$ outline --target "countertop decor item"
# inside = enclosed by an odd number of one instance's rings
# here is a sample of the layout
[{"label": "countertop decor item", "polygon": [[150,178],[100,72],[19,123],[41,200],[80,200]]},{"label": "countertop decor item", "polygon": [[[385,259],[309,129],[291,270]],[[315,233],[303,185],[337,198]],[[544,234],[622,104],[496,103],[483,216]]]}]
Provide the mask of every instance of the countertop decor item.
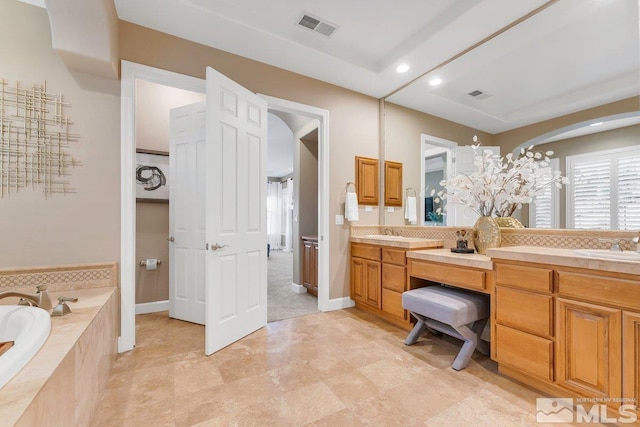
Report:
[{"label": "countertop decor item", "polygon": [[509,216],[506,216],[502,217],[496,217],[495,219],[499,227],[504,228],[524,228],[524,227],[520,221],[513,217]]},{"label": "countertop decor item", "polygon": [[474,225],[473,234],[473,240],[475,249],[480,254],[485,254],[487,249],[500,247],[501,243],[501,231],[494,217],[488,216],[480,216]]},{"label": "countertop decor item", "polygon": [[458,174],[450,179],[440,182],[444,189],[438,193],[438,198],[447,199],[450,203],[467,206],[481,216],[509,217],[525,203],[530,203],[535,196],[541,194],[549,187],[553,185],[560,187],[568,182],[568,178],[561,176],[560,171],[552,171],[549,165],[552,150],[544,153],[532,151],[533,145],[527,149],[522,148],[519,156],[515,157],[511,152],[502,157],[494,154],[489,150],[480,151],[481,146],[475,135],[473,148],[476,155],[474,163],[478,170],[470,174]]}]

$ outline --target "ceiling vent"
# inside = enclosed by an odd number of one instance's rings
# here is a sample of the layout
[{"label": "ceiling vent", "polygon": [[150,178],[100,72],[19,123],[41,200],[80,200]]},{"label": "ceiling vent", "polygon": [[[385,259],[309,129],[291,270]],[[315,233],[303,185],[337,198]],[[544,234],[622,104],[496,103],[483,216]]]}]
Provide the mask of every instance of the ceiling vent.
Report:
[{"label": "ceiling vent", "polygon": [[467,94],[474,98],[480,100],[485,99],[491,96],[491,95],[487,93],[480,90],[474,90],[472,91]]},{"label": "ceiling vent", "polygon": [[338,28],[336,25],[332,24],[327,21],[317,17],[304,12],[298,21],[298,25],[314,32],[322,35],[327,37],[331,37],[335,32]]}]

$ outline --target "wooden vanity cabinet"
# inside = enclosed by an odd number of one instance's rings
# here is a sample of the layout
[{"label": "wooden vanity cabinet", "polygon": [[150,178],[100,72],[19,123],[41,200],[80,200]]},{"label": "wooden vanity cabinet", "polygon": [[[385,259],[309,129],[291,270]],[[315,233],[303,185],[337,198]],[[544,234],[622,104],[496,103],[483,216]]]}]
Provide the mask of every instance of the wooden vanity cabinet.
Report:
[{"label": "wooden vanity cabinet", "polygon": [[497,362],[518,370],[544,381],[554,381],[554,319],[553,276],[552,269],[494,262],[495,280],[494,302],[495,324],[493,346],[493,355]]},{"label": "wooden vanity cabinet", "polygon": [[371,245],[351,244],[351,296],[358,306],[359,303],[372,308],[381,309],[380,289],[381,277],[381,248]]},{"label": "wooden vanity cabinet", "polygon": [[312,237],[302,236],[303,243],[302,266],[302,279],[303,285],[307,290],[308,293],[317,297],[318,293],[318,242],[317,237]]},{"label": "wooden vanity cabinet", "polygon": [[375,245],[351,243],[351,298],[356,302],[356,306],[371,312],[405,329],[411,329],[408,313],[402,308],[402,294],[407,288],[406,249]]},{"label": "wooden vanity cabinet", "polygon": [[622,337],[623,345],[623,397],[640,403],[640,313],[636,313],[623,311],[623,339]]},{"label": "wooden vanity cabinet", "polygon": [[599,398],[616,409],[620,398],[626,398],[628,402],[640,402],[640,278],[636,275],[552,265],[533,265],[520,262],[494,259],[494,272],[496,283],[494,299],[495,309],[495,356],[501,372],[557,396]]}]

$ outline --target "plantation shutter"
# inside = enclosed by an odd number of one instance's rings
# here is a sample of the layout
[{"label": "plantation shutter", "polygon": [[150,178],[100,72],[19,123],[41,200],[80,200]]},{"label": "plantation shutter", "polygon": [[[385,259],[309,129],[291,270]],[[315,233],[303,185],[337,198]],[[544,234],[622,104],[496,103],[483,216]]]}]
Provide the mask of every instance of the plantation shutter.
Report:
[{"label": "plantation shutter", "polygon": [[[536,228],[559,228],[559,190],[554,184],[545,188],[545,192],[533,198],[529,208],[529,226]],[[555,158],[550,161],[549,170],[554,171],[559,169],[559,159]]]},{"label": "plantation shutter", "polygon": [[592,229],[635,229],[640,228],[640,148],[635,147],[628,149],[611,150],[567,157],[567,170],[570,181],[567,202],[567,226],[571,228]]}]

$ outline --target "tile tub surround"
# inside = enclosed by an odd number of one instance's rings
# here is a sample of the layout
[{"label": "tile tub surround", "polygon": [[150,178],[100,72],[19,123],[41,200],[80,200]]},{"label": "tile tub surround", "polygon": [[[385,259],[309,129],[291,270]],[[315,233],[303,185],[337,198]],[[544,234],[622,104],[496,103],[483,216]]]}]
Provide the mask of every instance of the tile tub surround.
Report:
[{"label": "tile tub surround", "polygon": [[21,426],[30,427],[43,425],[60,426],[89,424],[102,390],[104,390],[111,367],[116,357],[119,326],[119,289],[114,287],[49,292],[54,302],[60,296],[74,296],[79,298],[79,302],[70,304],[72,313],[63,317],[52,317],[52,331],[46,343],[34,358],[6,385],[0,391],[0,425],[5,426]]},{"label": "tile tub surround", "polygon": [[21,292],[34,293],[36,285],[47,284],[49,292],[73,289],[82,289],[98,287],[114,287],[118,285],[118,263],[105,263],[101,264],[90,264],[42,267],[10,268],[0,269],[0,292],[10,290]]},{"label": "tile tub surround", "polygon": [[[613,230],[589,230],[561,229],[501,228],[502,238],[501,247],[514,246],[535,246],[570,249],[608,249],[611,245],[598,239],[621,239],[620,245],[622,249],[626,251],[635,249],[635,244],[631,243],[632,238],[638,235],[639,230],[629,230],[625,231]],[[384,234],[384,229],[389,228],[405,237],[409,237],[433,239],[442,239],[444,248],[451,248],[456,246],[456,230],[466,229],[469,233],[473,227],[457,227],[433,226],[429,227],[409,226],[388,226],[380,225],[363,226],[351,225],[350,229],[351,237],[357,237],[375,234]],[[469,247],[473,247],[472,238],[468,237]]]}]

